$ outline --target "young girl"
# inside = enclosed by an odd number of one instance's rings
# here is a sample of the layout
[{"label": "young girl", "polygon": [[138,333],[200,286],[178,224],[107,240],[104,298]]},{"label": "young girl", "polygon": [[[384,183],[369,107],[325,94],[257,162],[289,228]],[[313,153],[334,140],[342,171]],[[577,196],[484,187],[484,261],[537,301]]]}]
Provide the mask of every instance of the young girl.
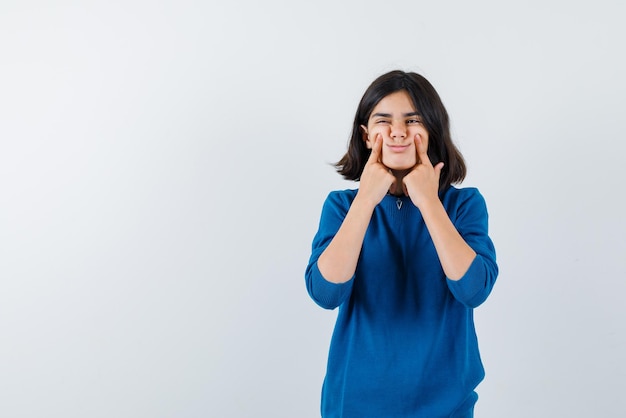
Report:
[{"label": "young girl", "polygon": [[451,185],[464,180],[466,169],[462,156],[451,140],[448,114],[433,86],[423,77],[415,73],[393,71],[379,77],[367,89],[358,106],[347,153],[335,166],[346,179],[360,181],[358,189],[331,192],[324,203],[318,231],[313,240],[312,252],[305,274],[307,290],[312,299],[323,308],[340,309],[331,342],[320,410],[324,418],[472,417],[477,396],[474,390],[484,376],[473,320],[473,310],[488,297],[498,274],[494,246],[488,235],[488,215],[484,199],[476,188],[457,188]]}]

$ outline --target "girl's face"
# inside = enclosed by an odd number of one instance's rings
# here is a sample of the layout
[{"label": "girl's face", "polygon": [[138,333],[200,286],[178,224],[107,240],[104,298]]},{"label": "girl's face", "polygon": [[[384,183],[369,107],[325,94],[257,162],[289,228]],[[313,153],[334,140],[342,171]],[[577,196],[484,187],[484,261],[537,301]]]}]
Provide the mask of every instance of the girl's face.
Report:
[{"label": "girl's face", "polygon": [[393,170],[408,170],[417,164],[417,151],[415,145],[415,137],[419,135],[428,147],[428,134],[407,92],[402,90],[384,97],[374,108],[368,121],[367,126],[361,125],[363,132],[363,139],[366,143],[367,148],[371,149],[378,134],[382,139],[382,163],[387,167]]}]

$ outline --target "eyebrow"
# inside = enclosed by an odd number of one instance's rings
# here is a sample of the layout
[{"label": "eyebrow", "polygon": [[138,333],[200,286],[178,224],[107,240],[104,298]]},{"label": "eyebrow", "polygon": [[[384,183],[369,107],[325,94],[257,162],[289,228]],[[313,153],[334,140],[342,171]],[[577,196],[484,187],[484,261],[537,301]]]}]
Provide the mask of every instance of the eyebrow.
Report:
[{"label": "eyebrow", "polygon": [[[371,115],[372,119],[374,117],[380,117],[391,118],[392,116],[391,114],[387,113],[376,113]],[[405,113],[404,112],[403,117],[420,116],[422,116],[417,112],[408,112],[410,113]]]}]

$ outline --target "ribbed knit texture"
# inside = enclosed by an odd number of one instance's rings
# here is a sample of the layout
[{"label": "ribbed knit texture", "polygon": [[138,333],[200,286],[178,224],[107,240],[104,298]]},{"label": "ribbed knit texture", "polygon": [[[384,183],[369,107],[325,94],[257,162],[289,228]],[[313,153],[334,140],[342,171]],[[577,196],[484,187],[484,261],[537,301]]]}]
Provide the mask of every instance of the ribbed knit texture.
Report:
[{"label": "ribbed knit texture", "polygon": [[319,229],[313,241],[312,252],[305,274],[307,289],[313,300],[326,309],[340,308],[330,346],[326,377],[323,385],[321,410],[323,418],[440,417],[471,417],[476,397],[474,390],[484,376],[473,320],[473,308],[482,303],[490,293],[498,273],[494,247],[488,235],[488,216],[485,201],[477,189],[451,187],[443,194],[442,202],[457,229],[477,255],[464,277],[457,282],[446,278],[420,212],[407,197],[386,196],[375,209],[365,237],[355,276],[345,284],[335,284],[323,279],[317,265],[317,260],[338,230],[356,194],[356,190],[337,191],[330,193],[323,207]]}]

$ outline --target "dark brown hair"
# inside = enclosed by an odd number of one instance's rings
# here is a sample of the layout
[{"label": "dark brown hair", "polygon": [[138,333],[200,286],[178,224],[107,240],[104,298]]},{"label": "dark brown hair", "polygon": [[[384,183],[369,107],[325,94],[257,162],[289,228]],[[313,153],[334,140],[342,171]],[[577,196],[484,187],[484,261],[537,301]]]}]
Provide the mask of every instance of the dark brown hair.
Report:
[{"label": "dark brown hair", "polygon": [[416,110],[421,117],[422,122],[429,135],[428,148],[427,153],[433,165],[443,161],[444,165],[440,176],[439,191],[443,193],[452,183],[460,183],[466,176],[466,165],[460,152],[453,143],[450,134],[448,114],[438,94],[429,81],[417,73],[395,70],[380,76],[367,88],[358,106],[353,125],[347,152],[340,161],[335,164],[338,173],[348,180],[359,180],[371,151],[365,145],[361,125],[367,125],[370,116],[374,108],[384,97],[399,91],[406,91],[411,99]]}]

